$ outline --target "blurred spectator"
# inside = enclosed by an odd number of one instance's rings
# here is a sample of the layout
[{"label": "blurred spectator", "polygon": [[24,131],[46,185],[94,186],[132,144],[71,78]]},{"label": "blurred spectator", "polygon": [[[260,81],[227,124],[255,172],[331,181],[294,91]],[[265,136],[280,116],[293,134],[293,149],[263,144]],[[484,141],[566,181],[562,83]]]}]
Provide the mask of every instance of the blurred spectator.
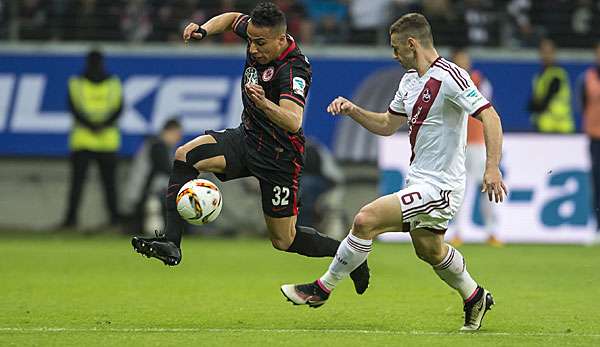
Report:
[{"label": "blurred spectator", "polygon": [[596,219],[596,234],[592,243],[600,243],[600,41],[595,47],[596,65],[589,68],[585,71],[581,79],[581,103],[583,111],[583,128],[590,141],[590,155],[592,179],[592,199],[594,211],[594,215]]},{"label": "blurred spectator", "polygon": [[121,85],[118,77],[109,75],[104,66],[103,54],[98,51],[92,51],[88,54],[84,72],[79,76],[70,77],[68,88],[69,92],[68,102],[70,110],[74,118],[69,140],[71,168],[71,177],[68,206],[62,227],[75,227],[83,189],[90,161],[97,161],[104,189],[106,208],[109,213],[110,225],[114,226],[118,223],[116,180],[117,155],[120,145],[120,134],[117,124],[123,105],[123,95]]},{"label": "blurred spectator", "polygon": [[164,2],[157,3],[153,13],[152,26],[152,30],[148,38],[151,41],[178,41],[182,38],[179,32],[179,25],[176,10],[172,2],[166,1]]},{"label": "blurred spectator", "polygon": [[48,19],[48,6],[45,0],[24,0],[20,2],[18,14],[19,28],[19,37],[23,39],[40,40],[47,38],[48,31],[46,27]]},{"label": "blurred spectator", "polygon": [[449,45],[453,46],[458,45],[465,45],[468,41],[468,37],[465,28],[465,20],[459,16],[460,10],[453,4],[451,0],[422,0],[422,13],[428,18],[435,36],[436,45]]},{"label": "blurred spectator", "polygon": [[67,21],[68,6],[70,5],[70,0],[54,0],[50,2],[49,11],[49,15],[48,26],[47,30],[49,31],[51,41],[52,40],[60,40],[64,39],[64,35],[65,25]]},{"label": "blurred spectator", "polygon": [[[301,42],[323,44],[334,43],[387,44],[387,29],[392,20],[408,12],[420,12],[427,16],[436,35],[436,43],[447,46],[496,46],[501,44],[511,46],[534,46],[542,36],[552,38],[562,47],[588,47],[600,33],[600,3],[596,0],[557,0],[549,1],[517,0],[273,0],[287,14],[289,32]],[[204,22],[215,14],[229,11],[248,12],[257,2],[250,0],[32,0],[14,1],[0,0],[0,39],[13,35],[12,28],[21,28],[13,34],[22,39],[89,40],[130,41],[177,41],[182,28],[190,22]],[[240,42],[233,32],[207,39],[225,43]]]},{"label": "blurred spectator", "polygon": [[302,43],[306,43],[311,40],[310,34],[312,32],[310,24],[306,19],[306,11],[302,1],[286,0],[274,0],[273,2],[279,7],[281,11],[285,13],[287,22],[287,29],[289,34],[296,38]]},{"label": "blurred spectator", "polygon": [[139,42],[146,40],[152,30],[152,25],[150,17],[150,10],[148,6],[145,2],[145,0],[128,0],[122,13],[120,26],[123,37],[128,41]]},{"label": "blurred spectator", "polygon": [[567,38],[564,41],[570,41],[567,45],[577,47],[588,47],[593,46],[599,32],[597,28],[600,24],[599,17],[599,10],[600,3],[594,6],[594,1],[590,0],[578,0],[573,2],[573,8],[569,11],[570,19],[570,32],[566,33]]},{"label": "blurred spectator", "polygon": [[[483,220],[484,228],[487,234],[487,244],[494,246],[501,246],[502,242],[495,236],[497,225],[497,216],[494,209],[493,203],[487,199],[487,194],[479,192],[484,174],[486,161],[486,152],[484,139],[483,126],[481,121],[473,117],[468,116],[468,122],[466,156],[467,186],[465,196],[471,195],[473,191],[478,192],[479,196],[473,200]],[[472,69],[471,60],[467,51],[463,49],[458,49],[453,52],[452,61],[459,66],[468,72],[472,81],[482,94],[488,101],[492,102],[493,90],[491,83],[480,71]],[[455,246],[460,246],[463,242],[462,237],[460,232],[462,224],[466,220],[470,219],[469,211],[463,205],[459,211],[455,219],[457,229],[451,242]]]},{"label": "blurred spectator", "polygon": [[304,0],[308,15],[308,19],[312,22],[311,28],[312,32],[312,42],[319,44],[344,43],[347,39],[348,8],[345,2],[341,0]]},{"label": "blurred spectator", "polygon": [[541,34],[538,28],[534,26],[531,20],[532,3],[531,0],[511,0],[506,7],[509,22],[507,36],[506,40],[508,45],[513,46],[519,46],[534,47],[541,39]]},{"label": "blurred spectator", "polygon": [[[161,230],[164,226],[166,215],[166,209],[164,197],[167,187],[176,145],[182,140],[182,128],[180,122],[175,119],[170,119],[164,125],[159,135],[147,138],[135,155],[130,170],[129,179],[126,186],[126,193],[124,197],[123,211],[124,231],[128,233],[148,233],[154,230]],[[157,213],[148,213],[152,204],[160,206]],[[159,223],[147,223],[147,220],[159,221]],[[161,216],[156,219],[156,215]]]},{"label": "blurred spectator", "polygon": [[467,33],[468,41],[471,46],[488,46],[497,45],[499,41],[498,25],[496,19],[497,10],[494,7],[494,2],[490,0],[464,0],[464,21],[467,27]]},{"label": "blurred spectator", "polygon": [[66,39],[84,41],[114,41],[123,40],[120,30],[120,21],[122,9],[120,2],[107,0],[75,0],[68,8],[65,26],[64,35]]},{"label": "blurred spectator", "polygon": [[378,43],[381,44],[388,42],[387,36],[388,24],[390,21],[389,11],[392,5],[392,0],[349,0],[350,27],[351,31],[349,38],[350,43],[374,45]]},{"label": "blurred spectator", "polygon": [[[344,177],[342,171],[336,162],[332,154],[326,147],[307,137],[305,145],[305,165],[301,179],[300,190],[301,211],[298,217],[298,223],[303,225],[317,227],[322,226],[324,231],[332,237],[343,238],[347,231],[344,227],[341,204],[341,190],[334,191],[344,182]],[[321,225],[321,223],[328,223],[328,226]],[[338,223],[331,223],[334,219]]]},{"label": "blurred spectator", "polygon": [[[569,16],[567,15],[569,12],[571,2],[577,0],[560,0],[546,1],[532,0],[530,15],[534,25],[540,27],[542,35],[555,41],[558,39],[558,45],[561,47],[569,45],[566,33],[569,31]],[[567,40],[563,40],[563,35]]]},{"label": "blurred spectator", "polygon": [[571,133],[575,131],[574,122],[571,107],[571,90],[569,84],[569,77],[567,71],[563,68],[556,65],[555,48],[553,41],[545,39],[540,42],[539,50],[542,66],[540,73],[536,74],[533,79],[532,92],[528,108],[532,113],[531,120],[537,131],[547,133]]},{"label": "blurred spectator", "polygon": [[0,39],[6,39],[8,38],[9,14],[8,16],[9,11],[8,4],[6,0],[0,0]]}]

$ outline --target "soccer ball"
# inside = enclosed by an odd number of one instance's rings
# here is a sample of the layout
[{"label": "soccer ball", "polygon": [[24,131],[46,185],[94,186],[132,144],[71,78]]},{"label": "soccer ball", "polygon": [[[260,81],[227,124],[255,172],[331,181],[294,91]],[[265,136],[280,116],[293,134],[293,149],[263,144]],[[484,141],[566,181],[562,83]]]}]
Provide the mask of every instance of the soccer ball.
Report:
[{"label": "soccer ball", "polygon": [[188,182],[181,187],[176,198],[177,210],[181,217],[190,224],[197,225],[201,225],[209,223],[215,220],[219,215],[221,211],[223,202],[221,194],[217,186],[209,180],[201,179],[195,179]]}]

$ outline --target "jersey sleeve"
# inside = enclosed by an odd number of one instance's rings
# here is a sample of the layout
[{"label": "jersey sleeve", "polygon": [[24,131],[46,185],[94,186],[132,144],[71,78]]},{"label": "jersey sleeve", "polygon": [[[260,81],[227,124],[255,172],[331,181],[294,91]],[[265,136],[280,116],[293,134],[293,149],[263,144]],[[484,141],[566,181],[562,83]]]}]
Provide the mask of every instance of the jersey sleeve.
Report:
[{"label": "jersey sleeve", "polygon": [[445,97],[465,111],[468,114],[473,117],[477,116],[480,112],[489,107],[491,107],[491,103],[485,98],[475,85],[465,70],[458,68],[454,68],[451,73],[449,73],[445,81]]},{"label": "jersey sleeve", "polygon": [[277,75],[280,92],[280,100],[285,99],[290,100],[302,107],[304,107],[312,79],[310,65],[304,61],[295,60],[283,66]]},{"label": "jersey sleeve", "polygon": [[244,14],[240,14],[234,21],[232,25],[233,32],[243,39],[246,40],[248,39],[247,30],[248,24],[250,17],[251,16]]},{"label": "jersey sleeve", "polygon": [[407,117],[403,101],[404,97],[404,93],[402,87],[402,81],[401,81],[392,101],[391,102],[388,108],[388,112],[393,115],[398,116],[402,116]]}]

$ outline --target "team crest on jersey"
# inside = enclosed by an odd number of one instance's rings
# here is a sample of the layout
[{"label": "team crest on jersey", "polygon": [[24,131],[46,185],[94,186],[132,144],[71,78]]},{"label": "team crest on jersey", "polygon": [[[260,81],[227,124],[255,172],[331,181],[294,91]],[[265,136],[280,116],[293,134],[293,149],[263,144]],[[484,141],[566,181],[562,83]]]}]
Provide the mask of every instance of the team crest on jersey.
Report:
[{"label": "team crest on jersey", "polygon": [[270,66],[272,67],[270,67],[263,71],[262,77],[262,81],[267,82],[271,80],[274,74],[274,67]]},{"label": "team crest on jersey", "polygon": [[258,84],[258,75],[257,70],[253,67],[249,67],[245,70],[244,77],[244,84]]},{"label": "team crest on jersey", "polygon": [[429,102],[431,99],[431,93],[429,89],[430,88],[426,88],[423,92],[422,98],[423,102]]}]

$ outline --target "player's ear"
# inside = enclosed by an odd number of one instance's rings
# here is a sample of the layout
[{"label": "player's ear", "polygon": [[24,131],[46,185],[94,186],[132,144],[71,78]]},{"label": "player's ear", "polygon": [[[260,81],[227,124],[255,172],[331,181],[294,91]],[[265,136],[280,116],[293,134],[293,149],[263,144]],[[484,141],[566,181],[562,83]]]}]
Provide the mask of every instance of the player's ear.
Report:
[{"label": "player's ear", "polygon": [[416,40],[414,38],[410,37],[407,40],[407,42],[408,46],[411,51],[415,51],[416,49]]},{"label": "player's ear", "polygon": [[287,41],[287,37],[285,32],[283,32],[283,33],[279,35],[279,40],[280,44],[284,45]]}]

